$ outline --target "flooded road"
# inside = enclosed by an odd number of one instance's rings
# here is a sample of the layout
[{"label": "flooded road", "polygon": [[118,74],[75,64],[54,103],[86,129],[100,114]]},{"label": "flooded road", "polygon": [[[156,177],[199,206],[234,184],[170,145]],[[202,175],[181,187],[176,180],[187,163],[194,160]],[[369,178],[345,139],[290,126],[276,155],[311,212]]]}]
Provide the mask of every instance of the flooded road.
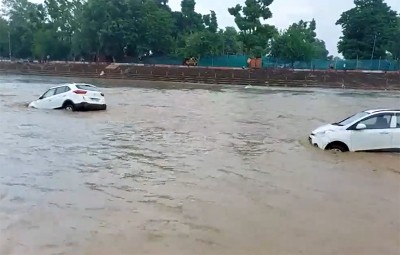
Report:
[{"label": "flooded road", "polygon": [[391,93],[356,92],[324,90],[286,90],[234,87],[175,89],[169,87],[125,88],[108,87],[104,89],[109,109],[105,112],[73,113],[27,109],[26,104],[36,98],[49,87],[64,80],[42,77],[0,76],[0,255],[87,254],[105,255],[158,254],[209,254],[340,255],[347,254],[400,255],[400,154],[332,154],[312,148],[306,142],[309,132],[318,125],[339,120],[353,113],[367,108],[400,107],[400,95]]}]

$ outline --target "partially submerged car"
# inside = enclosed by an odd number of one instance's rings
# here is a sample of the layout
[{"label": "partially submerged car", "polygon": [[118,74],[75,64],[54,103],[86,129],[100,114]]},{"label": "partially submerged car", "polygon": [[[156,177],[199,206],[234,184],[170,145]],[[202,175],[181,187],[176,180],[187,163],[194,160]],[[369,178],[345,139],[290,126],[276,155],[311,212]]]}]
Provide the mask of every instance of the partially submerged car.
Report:
[{"label": "partially submerged car", "polygon": [[379,151],[400,152],[400,110],[380,109],[373,110],[368,110],[357,113],[339,122],[322,126],[314,130],[309,137],[309,142],[316,147],[325,150],[331,150],[339,152],[344,152],[349,151],[353,152],[362,151]]},{"label": "partially submerged car", "polygon": [[70,84],[65,84],[54,87],[51,88],[36,100],[30,103],[29,107],[33,108],[42,109],[64,109],[70,111],[104,110],[107,108],[104,95],[97,87],[90,84],[82,83],[68,83]]}]

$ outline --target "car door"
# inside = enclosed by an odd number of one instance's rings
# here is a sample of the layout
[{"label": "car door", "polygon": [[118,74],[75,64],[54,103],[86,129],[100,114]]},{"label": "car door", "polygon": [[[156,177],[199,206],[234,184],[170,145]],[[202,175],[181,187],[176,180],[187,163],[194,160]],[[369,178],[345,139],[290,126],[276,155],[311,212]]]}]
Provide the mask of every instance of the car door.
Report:
[{"label": "car door", "polygon": [[43,99],[46,105],[45,109],[57,109],[61,108],[65,100],[66,93],[69,89],[67,86],[61,86],[63,87],[59,87],[55,88],[54,94],[50,96]]},{"label": "car door", "polygon": [[67,92],[71,89],[67,86],[57,87],[55,93],[51,101],[51,105],[53,109],[61,108],[63,105],[66,99],[67,95]]},{"label": "car door", "polygon": [[[351,144],[350,146],[352,151],[367,151],[388,150],[392,148],[392,133],[393,129],[391,128],[392,118],[395,115],[392,113],[380,113],[366,118],[356,123],[350,128],[351,132]],[[356,128],[358,124],[363,124],[367,127],[361,130],[357,130]]]},{"label": "car door", "polygon": [[396,116],[395,126],[392,131],[392,137],[393,149],[396,151],[400,151],[400,113],[397,113]]},{"label": "car door", "polygon": [[52,97],[54,96],[56,89],[54,88],[52,89],[50,89],[43,94],[36,102],[36,104],[37,108],[42,109],[52,109],[51,105],[52,103]]}]

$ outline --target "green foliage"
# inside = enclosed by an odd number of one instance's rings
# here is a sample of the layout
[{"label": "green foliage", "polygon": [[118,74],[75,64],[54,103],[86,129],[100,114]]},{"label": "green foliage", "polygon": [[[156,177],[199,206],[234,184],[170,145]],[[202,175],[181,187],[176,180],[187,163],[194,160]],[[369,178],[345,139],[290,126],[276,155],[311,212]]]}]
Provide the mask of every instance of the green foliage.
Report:
[{"label": "green foliage", "polygon": [[398,60],[400,59],[400,16],[398,16],[397,21],[397,28],[393,37],[390,41],[388,45],[388,51],[390,55],[391,58]]},{"label": "green foliage", "polygon": [[244,48],[244,52],[249,54],[253,56],[260,57],[268,52],[268,45],[270,40],[277,32],[276,28],[272,26],[263,24],[261,23],[261,19],[266,20],[272,17],[272,14],[269,8],[269,5],[272,4],[273,0],[246,0],[244,6],[238,4],[234,7],[228,9],[230,14],[235,17],[235,22],[238,27],[240,31],[240,36],[239,38],[242,43]]},{"label": "green foliage", "polygon": [[143,18],[141,22],[141,31],[144,31],[143,37],[143,41],[141,45],[142,48],[154,51],[160,53],[167,53],[171,47],[173,38],[171,37],[173,26],[173,21],[172,16],[170,12],[164,9],[159,8],[154,1],[148,0],[143,3],[140,16]]},{"label": "green foliage", "polygon": [[212,39],[216,35],[206,31],[198,31],[200,32],[195,32],[189,35],[186,39],[186,46],[184,51],[184,55],[189,56],[202,57],[200,56],[212,54],[215,49],[215,45]]},{"label": "green foliage", "polygon": [[326,48],[326,45],[324,41],[319,39],[315,38],[315,40],[313,43],[313,58],[318,59],[327,59],[329,54],[329,52]]},{"label": "green foliage", "polygon": [[388,50],[391,45],[399,45],[399,41],[395,42],[396,33],[399,29],[399,26],[397,18],[397,13],[390,8],[383,0],[354,0],[355,7],[343,13],[336,24],[342,26],[343,34],[338,44],[338,50],[347,59],[361,59],[382,58],[386,58],[386,50]]},{"label": "green foliage", "polygon": [[221,41],[222,43],[222,55],[229,54],[227,55],[232,55],[241,54],[242,52],[243,47],[242,43],[238,40],[239,35],[235,28],[233,27],[226,27],[225,30],[221,30],[220,29],[219,34],[222,39]]},{"label": "green foliage", "polygon": [[300,22],[292,24],[288,29],[280,33],[275,39],[272,45],[271,51],[271,55],[274,57],[286,60],[291,62],[292,64],[296,61],[309,61],[314,58],[323,59],[327,59],[328,55],[328,51],[326,49],[325,42],[316,38],[316,23],[314,19],[310,22],[305,22],[301,20]]},{"label": "green foliage", "polygon": [[205,15],[204,14],[203,19],[204,23],[208,30],[209,31],[212,33],[216,33],[218,29],[218,24],[216,14],[214,11],[211,11],[211,14]]},{"label": "green foliage", "polygon": [[39,28],[42,22],[39,15],[40,7],[26,0],[4,0],[3,3],[5,15],[8,16],[9,20],[11,37],[11,41],[13,42],[13,54],[17,56],[28,57],[32,55],[33,35],[35,30]]},{"label": "green foliage", "polygon": [[40,29],[35,32],[33,39],[33,45],[32,52],[34,57],[40,59],[46,59],[47,54],[54,52],[54,48],[56,45],[52,43],[57,39],[56,34],[52,33],[53,32],[49,29]]},{"label": "green foliage", "polygon": [[[131,61],[150,52],[157,56],[172,55],[182,57],[194,56],[198,57],[224,55],[247,55],[251,57],[258,57],[269,55],[291,61],[308,61],[313,58],[324,59],[328,58],[325,42],[316,37],[316,21],[305,22],[301,21],[290,26],[287,30],[280,32],[273,26],[264,22],[273,16],[269,7],[274,0],[246,0],[243,6],[239,4],[227,10],[234,17],[238,30],[233,27],[219,29],[217,16],[214,11],[204,14],[196,13],[196,0],[181,0],[181,11],[172,11],[168,4],[168,0],[46,0],[41,4],[36,4],[26,0],[1,0],[3,8],[0,18],[0,56],[8,56],[8,33],[10,33],[13,56],[19,58],[44,58],[48,55],[53,59],[63,60],[84,58],[93,60],[95,56],[105,57],[119,61]],[[344,13],[337,23],[343,26],[343,36],[338,48],[346,58],[370,58],[374,41],[376,45],[374,56],[398,59],[400,56],[400,19],[382,0],[355,0],[356,7]]]},{"label": "green foliage", "polygon": [[186,33],[192,33],[203,29],[204,27],[203,20],[203,16],[195,11],[195,7],[196,3],[195,0],[182,0],[181,5],[180,28],[182,29],[181,32]]},{"label": "green foliage", "polygon": [[0,56],[8,56],[8,37],[9,27],[7,21],[1,17],[0,18]]},{"label": "green foliage", "polygon": [[185,48],[183,52],[183,56],[195,56],[199,58],[206,55],[210,56],[223,55],[236,55],[242,53],[242,45],[238,39],[239,35],[235,28],[231,27],[228,27],[224,30],[220,29],[217,33],[207,30],[199,31],[189,35],[186,37],[186,41]]}]

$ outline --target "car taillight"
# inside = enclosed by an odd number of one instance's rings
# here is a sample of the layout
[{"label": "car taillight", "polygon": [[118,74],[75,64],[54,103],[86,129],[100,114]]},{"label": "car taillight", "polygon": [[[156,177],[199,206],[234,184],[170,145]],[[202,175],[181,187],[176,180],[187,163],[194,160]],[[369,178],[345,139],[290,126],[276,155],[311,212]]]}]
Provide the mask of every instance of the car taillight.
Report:
[{"label": "car taillight", "polygon": [[87,91],[83,90],[74,90],[76,91],[72,91],[76,94],[81,94],[82,95],[87,93]]}]

